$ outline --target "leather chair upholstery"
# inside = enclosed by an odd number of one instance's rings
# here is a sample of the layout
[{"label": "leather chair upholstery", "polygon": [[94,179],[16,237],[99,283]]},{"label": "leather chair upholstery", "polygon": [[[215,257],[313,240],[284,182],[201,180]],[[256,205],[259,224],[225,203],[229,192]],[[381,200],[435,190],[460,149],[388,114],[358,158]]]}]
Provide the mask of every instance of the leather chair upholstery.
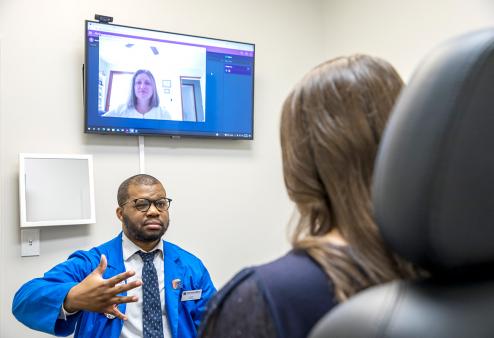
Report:
[{"label": "leather chair upholstery", "polygon": [[454,38],[437,47],[424,60],[400,95],[382,139],[376,164],[373,191],[373,201],[376,219],[386,243],[395,251],[409,260],[430,271],[430,277],[419,281],[401,280],[370,288],[356,295],[327,314],[312,331],[310,338],[337,337],[475,337],[494,337],[494,29],[486,29]]}]

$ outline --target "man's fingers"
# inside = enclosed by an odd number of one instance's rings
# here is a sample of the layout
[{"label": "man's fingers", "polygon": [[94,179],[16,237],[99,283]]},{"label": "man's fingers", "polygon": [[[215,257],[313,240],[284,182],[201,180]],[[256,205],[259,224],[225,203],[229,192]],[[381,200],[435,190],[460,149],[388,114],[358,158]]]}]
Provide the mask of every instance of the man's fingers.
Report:
[{"label": "man's fingers", "polygon": [[99,274],[99,275],[103,275],[104,271],[105,272],[107,265],[106,255],[102,254],[100,260],[100,262],[98,266],[94,271],[95,272]]},{"label": "man's fingers", "polygon": [[142,281],[138,280],[132,282],[116,286],[115,289],[115,294],[119,294],[136,288],[141,286],[143,284]]},{"label": "man's fingers", "polygon": [[109,313],[125,321],[127,320],[127,316],[126,316],[120,311],[116,305],[113,305],[113,306],[110,312]]},{"label": "man's fingers", "polygon": [[125,321],[128,319],[127,316],[126,316],[117,309],[114,313],[115,316]]},{"label": "man's fingers", "polygon": [[137,302],[138,298],[135,296],[117,296],[110,299],[109,302],[115,304],[119,304],[128,303]]},{"label": "man's fingers", "polygon": [[135,272],[131,270],[132,271],[127,271],[108,279],[107,282],[108,283],[113,286],[125,280],[134,275],[135,275]]}]

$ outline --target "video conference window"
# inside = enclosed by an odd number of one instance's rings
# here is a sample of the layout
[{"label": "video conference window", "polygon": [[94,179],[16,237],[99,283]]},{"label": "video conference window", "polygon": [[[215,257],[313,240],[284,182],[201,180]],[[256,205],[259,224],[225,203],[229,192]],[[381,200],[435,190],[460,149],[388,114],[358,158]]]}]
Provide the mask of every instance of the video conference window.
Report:
[{"label": "video conference window", "polygon": [[[143,40],[118,36],[104,35],[99,37],[99,90],[98,105],[101,116],[106,117],[141,118],[175,120],[179,121],[183,120],[200,122],[204,122],[206,117],[203,109],[205,105],[204,96],[200,94],[206,90],[205,76],[206,68],[206,48],[155,41]],[[182,82],[184,78],[194,79],[193,88],[197,95],[190,96],[190,91]],[[191,118],[190,106],[194,106],[194,119]],[[201,101],[196,103],[198,96]]]}]

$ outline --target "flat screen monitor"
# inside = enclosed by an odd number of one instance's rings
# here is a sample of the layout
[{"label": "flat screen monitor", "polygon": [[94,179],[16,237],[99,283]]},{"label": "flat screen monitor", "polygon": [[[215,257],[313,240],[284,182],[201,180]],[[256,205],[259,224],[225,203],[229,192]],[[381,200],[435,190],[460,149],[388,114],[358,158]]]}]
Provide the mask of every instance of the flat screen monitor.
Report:
[{"label": "flat screen monitor", "polygon": [[255,44],[152,30],[90,21],[85,21],[85,133],[107,134],[180,136],[253,140],[253,109]]}]

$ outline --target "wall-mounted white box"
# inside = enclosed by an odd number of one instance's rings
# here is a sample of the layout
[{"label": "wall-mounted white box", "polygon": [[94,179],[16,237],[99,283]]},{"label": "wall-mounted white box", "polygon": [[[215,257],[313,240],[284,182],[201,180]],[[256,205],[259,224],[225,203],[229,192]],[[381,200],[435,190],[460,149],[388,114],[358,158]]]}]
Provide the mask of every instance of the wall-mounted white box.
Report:
[{"label": "wall-mounted white box", "polygon": [[21,153],[19,157],[20,221],[21,227],[35,227],[61,225],[88,224],[95,223],[95,210],[92,155],[30,154]]}]

